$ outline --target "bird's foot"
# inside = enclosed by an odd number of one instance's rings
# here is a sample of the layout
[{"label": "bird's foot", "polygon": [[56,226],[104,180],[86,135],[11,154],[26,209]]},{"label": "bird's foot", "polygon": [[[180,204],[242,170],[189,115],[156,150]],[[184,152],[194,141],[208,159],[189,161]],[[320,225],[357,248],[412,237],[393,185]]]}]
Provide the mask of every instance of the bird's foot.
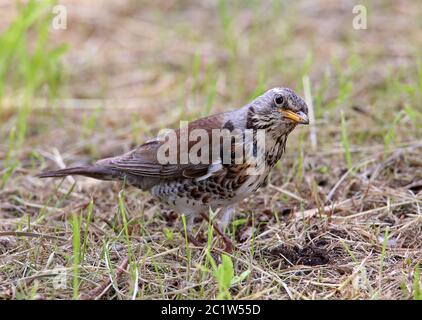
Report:
[{"label": "bird's foot", "polygon": [[193,234],[189,233],[187,233],[187,236],[188,242],[192,243],[194,246],[201,247],[203,246],[203,242],[202,244]]},{"label": "bird's foot", "polygon": [[228,253],[232,253],[233,251],[233,245],[234,247],[232,240],[227,237],[223,237],[223,239],[225,246],[224,251]]},{"label": "bird's foot", "polygon": [[233,252],[233,248],[234,246],[232,240],[225,234],[224,233],[218,224],[211,221],[208,215],[204,213],[201,213],[201,216],[208,222],[212,224],[213,228],[216,232],[219,236],[220,235],[223,241],[225,246],[224,251],[228,253],[232,253]]}]

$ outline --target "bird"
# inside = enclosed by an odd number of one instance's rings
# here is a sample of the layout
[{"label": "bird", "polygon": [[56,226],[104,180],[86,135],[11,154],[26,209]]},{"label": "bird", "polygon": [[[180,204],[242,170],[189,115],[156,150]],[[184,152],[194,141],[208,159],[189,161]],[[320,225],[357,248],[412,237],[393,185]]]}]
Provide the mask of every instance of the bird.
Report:
[{"label": "bird", "polygon": [[192,234],[194,217],[201,216],[211,222],[207,213],[219,211],[220,223],[214,223],[214,230],[223,238],[226,251],[230,252],[234,246],[223,230],[230,222],[234,212],[236,203],[254,194],[259,189],[267,185],[270,171],[280,159],[285,151],[287,139],[296,126],[309,124],[308,107],[305,101],[291,89],[286,87],[276,87],[266,91],[242,107],[234,110],[205,117],[186,124],[175,130],[168,130],[147,141],[136,148],[122,155],[100,160],[91,165],[79,166],[43,172],[37,176],[43,178],[58,178],[70,175],[79,175],[101,180],[120,180],[127,184],[149,192],[163,203],[178,213],[186,216],[187,231],[185,235],[191,243],[199,244]]}]

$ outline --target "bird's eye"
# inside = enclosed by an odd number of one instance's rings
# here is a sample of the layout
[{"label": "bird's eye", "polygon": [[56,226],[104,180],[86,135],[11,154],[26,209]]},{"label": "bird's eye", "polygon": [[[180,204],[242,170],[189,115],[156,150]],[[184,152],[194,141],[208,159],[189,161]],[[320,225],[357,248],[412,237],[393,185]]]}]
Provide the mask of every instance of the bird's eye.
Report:
[{"label": "bird's eye", "polygon": [[283,106],[284,102],[284,97],[281,95],[277,95],[274,99],[276,105],[280,107]]}]

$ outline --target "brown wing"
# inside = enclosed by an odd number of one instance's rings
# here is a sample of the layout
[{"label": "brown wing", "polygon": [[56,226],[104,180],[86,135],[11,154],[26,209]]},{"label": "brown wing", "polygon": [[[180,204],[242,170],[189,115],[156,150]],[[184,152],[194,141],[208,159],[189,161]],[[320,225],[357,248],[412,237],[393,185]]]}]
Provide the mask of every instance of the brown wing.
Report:
[{"label": "brown wing", "polygon": [[[156,138],[121,156],[98,161],[96,164],[109,167],[132,174],[133,175],[166,179],[174,179],[183,177],[188,178],[199,178],[217,172],[221,168],[212,165],[209,160],[207,164],[193,164],[188,162],[187,164],[179,164],[180,158],[180,144],[186,137],[180,135],[180,130],[175,131],[177,139],[177,164],[161,164],[157,159],[159,148],[164,144],[166,140],[162,138]],[[211,130],[215,128],[221,128],[224,116],[221,113],[210,117],[200,119],[189,124],[188,129],[189,134],[194,129],[202,128],[206,130],[209,138],[208,141],[188,141],[188,150],[190,151],[192,147],[198,143],[208,143],[208,148],[210,148],[211,140]]]}]

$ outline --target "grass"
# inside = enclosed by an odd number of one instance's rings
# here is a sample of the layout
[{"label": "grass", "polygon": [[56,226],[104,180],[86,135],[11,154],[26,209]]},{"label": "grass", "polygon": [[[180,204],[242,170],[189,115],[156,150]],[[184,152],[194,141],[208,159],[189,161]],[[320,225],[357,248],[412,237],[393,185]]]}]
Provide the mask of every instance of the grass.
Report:
[{"label": "grass", "polygon": [[233,59],[235,58],[236,54],[237,46],[236,37],[233,31],[233,22],[234,24],[233,17],[229,10],[228,2],[225,0],[218,0],[218,11],[224,36],[224,42],[227,48]]},{"label": "grass", "polygon": [[221,262],[218,266],[214,260],[209,252],[207,252],[207,256],[212,266],[213,274],[218,284],[219,289],[219,293],[216,298],[220,300],[225,299],[231,300],[232,298],[229,289],[233,286],[247,278],[250,273],[250,269],[243,272],[239,276],[235,276],[234,273],[233,261],[230,257],[224,254],[221,255]]},{"label": "grass", "polygon": [[73,268],[73,299],[79,299],[79,273],[81,257],[80,256],[81,252],[80,235],[80,216],[76,214],[73,215],[72,225],[73,237],[72,236],[73,242],[73,254],[72,258]]},{"label": "grass", "polygon": [[353,166],[350,150],[350,148],[347,130],[347,126],[345,118],[344,113],[345,112],[341,111],[341,141],[343,146],[344,152],[344,156],[348,169],[351,170]]},{"label": "grass", "polygon": [[[3,33],[0,38],[0,100],[4,97],[6,89],[11,90],[21,101],[17,107],[18,111],[15,116],[14,124],[8,137],[9,145],[5,166],[8,171],[2,180],[3,186],[7,181],[9,176],[19,165],[14,156],[22,147],[29,127],[28,120],[31,113],[33,100],[36,92],[44,86],[50,99],[56,96],[60,82],[60,74],[59,59],[66,50],[66,45],[61,45],[51,48],[47,44],[51,17],[49,11],[55,1],[44,1],[40,2],[31,0],[28,4],[22,7],[18,15]],[[36,36],[30,45],[28,38],[32,31]],[[5,108],[0,104],[0,113]],[[6,88],[5,83],[13,84]],[[28,45],[33,46],[31,50]]]},{"label": "grass", "polygon": [[380,268],[379,287],[378,285],[379,290],[379,294],[381,295],[382,285],[382,280],[381,282],[383,271],[384,265],[388,243],[388,239],[389,227],[386,227],[385,232],[383,239],[381,252],[380,261]]},{"label": "grass", "polygon": [[422,300],[422,292],[420,286],[421,286],[420,281],[420,268],[418,263],[415,267],[414,275],[413,288],[413,299],[416,300]]},{"label": "grass", "polygon": [[185,237],[185,239],[186,255],[188,263],[188,269],[191,264],[191,256],[189,246],[188,234],[186,218],[185,214],[182,214],[182,219],[183,229]]},{"label": "grass", "polygon": [[[421,38],[421,29],[409,27],[420,20],[422,5],[414,2],[404,16],[402,1],[387,4],[375,2],[368,8],[369,30],[356,31],[351,26],[351,7],[327,8],[322,1],[310,2],[248,1],[246,5],[224,0],[205,5],[151,3],[137,4],[79,4],[80,9],[68,19],[68,29],[57,31],[50,28],[52,1],[29,1],[27,5],[11,6],[0,22],[0,299],[77,299],[97,291],[99,283],[107,286],[92,298],[115,299],[421,299],[422,201],[422,111],[422,53],[415,40]],[[193,231],[205,243],[202,249],[189,245],[179,226],[187,227],[184,215],[170,211],[145,192],[113,183],[86,179],[40,180],[34,177],[40,171],[67,165],[79,165],[125,152],[148,139],[161,129],[178,125],[179,120],[192,119],[241,106],[268,88],[281,85],[293,88],[313,102],[315,120],[314,133],[307,127],[295,130],[289,138],[285,155],[272,173],[269,186],[239,204],[232,223],[226,231],[237,247],[232,254],[222,253],[222,241],[206,221],[197,220]],[[58,273],[65,276],[64,286],[54,287]],[[119,268],[126,256],[129,263],[124,272]]]}]

